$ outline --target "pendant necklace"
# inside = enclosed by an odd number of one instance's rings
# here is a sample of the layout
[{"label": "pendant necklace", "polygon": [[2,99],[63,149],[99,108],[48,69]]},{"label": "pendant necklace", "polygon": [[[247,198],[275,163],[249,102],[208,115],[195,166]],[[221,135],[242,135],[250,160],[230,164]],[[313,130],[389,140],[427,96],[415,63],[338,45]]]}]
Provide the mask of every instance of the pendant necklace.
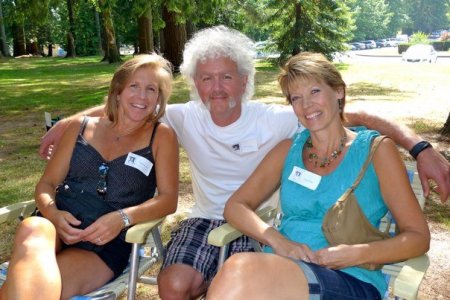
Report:
[{"label": "pendant necklace", "polygon": [[338,147],[338,149],[334,150],[330,155],[322,158],[319,158],[317,154],[312,151],[313,147],[311,137],[308,137],[308,138],[305,145],[308,152],[308,161],[313,163],[314,167],[318,167],[323,168],[327,166],[339,156],[344,148],[347,140],[347,136],[345,132],[344,135],[340,140],[340,143]]},{"label": "pendant necklace", "polygon": [[123,134],[119,134],[115,135],[115,140],[116,142],[120,142],[120,139],[124,137],[132,134],[136,132],[141,126],[140,126],[133,128],[124,132]]}]

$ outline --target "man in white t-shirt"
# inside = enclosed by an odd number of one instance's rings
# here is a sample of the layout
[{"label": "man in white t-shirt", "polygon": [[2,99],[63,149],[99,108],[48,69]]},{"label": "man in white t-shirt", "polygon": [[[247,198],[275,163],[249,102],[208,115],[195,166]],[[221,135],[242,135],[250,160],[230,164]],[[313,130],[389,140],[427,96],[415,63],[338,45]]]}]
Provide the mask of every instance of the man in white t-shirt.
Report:
[{"label": "man in white t-shirt", "polygon": [[[187,43],[183,55],[183,63],[180,68],[182,73],[191,84],[191,101],[184,104],[174,104],[168,106],[163,120],[175,130],[179,141],[186,151],[189,158],[195,203],[189,218],[181,223],[178,229],[172,235],[158,280],[159,294],[162,299],[185,299],[196,298],[204,293],[216,271],[219,253],[219,249],[206,243],[209,231],[223,224],[223,210],[226,202],[231,195],[248,177],[269,150],[282,140],[290,137],[301,128],[290,106],[270,105],[247,101],[253,96],[255,71],[253,59],[253,49],[251,40],[241,33],[223,26],[217,26],[200,31]],[[411,131],[406,128],[375,116],[360,114],[346,114],[350,124],[359,124],[375,129],[390,136],[406,149],[412,149],[421,139]],[[446,198],[450,189],[450,164],[431,147],[420,149],[415,148],[421,153],[418,157],[418,166],[424,181],[431,178],[437,181]],[[64,121],[43,138],[40,151],[42,157],[47,155],[48,146],[57,142],[58,131],[65,127]],[[246,236],[230,244],[230,253],[253,250]],[[89,114],[100,113],[98,108],[87,112]],[[428,194],[428,185],[424,185],[425,194]]]}]

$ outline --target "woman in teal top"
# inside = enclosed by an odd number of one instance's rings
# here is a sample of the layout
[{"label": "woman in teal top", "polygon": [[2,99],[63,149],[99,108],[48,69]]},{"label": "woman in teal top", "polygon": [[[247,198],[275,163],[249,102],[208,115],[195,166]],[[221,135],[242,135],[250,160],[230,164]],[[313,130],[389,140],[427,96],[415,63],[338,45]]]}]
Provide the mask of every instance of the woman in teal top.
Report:
[{"label": "woman in teal top", "polygon": [[[268,246],[267,253],[247,253],[237,254],[228,259],[213,281],[208,292],[208,299],[308,299],[381,299],[386,289],[386,285],[380,271],[370,271],[357,266],[365,264],[381,264],[404,260],[424,253],[429,249],[430,234],[422,213],[408,180],[403,163],[394,143],[388,137],[381,142],[361,182],[355,192],[358,203],[366,217],[374,226],[378,226],[381,219],[389,208],[400,229],[400,233],[392,238],[382,241],[350,245],[330,246],[321,229],[326,212],[355,180],[370,150],[372,141],[379,133],[366,130],[356,133],[344,127],[343,109],[345,104],[345,84],[336,68],[322,54],[302,53],[291,58],[285,65],[279,79],[282,90],[306,130],[295,135],[293,139],[282,141],[267,155],[252,175],[227,203],[224,216],[229,223],[242,232]],[[264,222],[254,213],[255,209],[279,187],[281,182],[281,205],[284,215],[278,231]]]}]

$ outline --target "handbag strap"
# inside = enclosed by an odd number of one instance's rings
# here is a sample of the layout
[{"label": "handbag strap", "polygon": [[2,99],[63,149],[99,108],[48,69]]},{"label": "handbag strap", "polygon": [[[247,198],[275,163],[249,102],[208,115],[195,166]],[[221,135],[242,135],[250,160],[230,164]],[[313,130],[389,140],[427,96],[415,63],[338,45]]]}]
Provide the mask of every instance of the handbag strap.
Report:
[{"label": "handbag strap", "polygon": [[382,135],[375,138],[372,142],[370,151],[362,167],[358,176],[353,184],[350,189],[350,190],[354,191],[359,184],[363,177],[367,169],[367,168],[371,161],[376,150],[381,142],[387,136]]},{"label": "handbag strap", "polygon": [[[363,177],[367,168],[371,161],[375,152],[382,140],[383,140],[388,136],[381,135],[377,137],[372,141],[372,142],[370,151],[360,171],[357,178],[353,184],[346,192],[347,193],[353,192],[356,189]],[[387,218],[387,222],[385,230],[382,232],[386,233],[389,233],[390,229],[393,219],[391,218]]]}]

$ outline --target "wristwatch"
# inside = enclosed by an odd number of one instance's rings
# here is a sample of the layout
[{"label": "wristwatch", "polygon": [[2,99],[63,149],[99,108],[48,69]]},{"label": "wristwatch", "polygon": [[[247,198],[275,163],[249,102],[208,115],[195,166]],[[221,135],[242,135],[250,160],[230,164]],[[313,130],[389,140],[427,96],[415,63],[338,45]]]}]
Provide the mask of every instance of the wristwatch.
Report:
[{"label": "wristwatch", "polygon": [[122,218],[124,225],[124,229],[125,229],[131,226],[131,222],[130,219],[126,213],[121,209],[117,210]]},{"label": "wristwatch", "polygon": [[427,141],[422,141],[413,146],[413,147],[409,152],[411,156],[415,159],[417,159],[417,156],[424,150],[433,146]]}]

